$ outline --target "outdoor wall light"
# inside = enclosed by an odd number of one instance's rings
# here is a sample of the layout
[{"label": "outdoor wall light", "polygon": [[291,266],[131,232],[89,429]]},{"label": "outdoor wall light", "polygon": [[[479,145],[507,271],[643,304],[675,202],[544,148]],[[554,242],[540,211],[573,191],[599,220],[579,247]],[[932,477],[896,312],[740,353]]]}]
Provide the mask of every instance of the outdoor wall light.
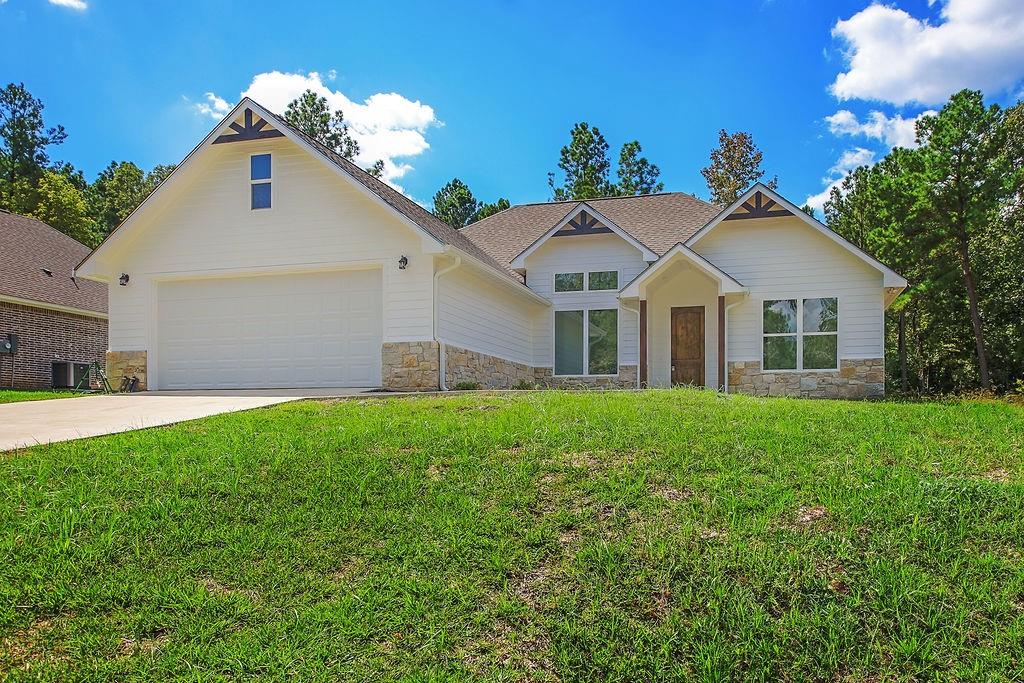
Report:
[{"label": "outdoor wall light", "polygon": [[123,286],[127,286],[130,278],[127,273],[121,273],[119,279],[119,285]]},{"label": "outdoor wall light", "polygon": [[402,255],[398,262],[399,269],[404,270],[408,265],[409,261],[408,256]]}]

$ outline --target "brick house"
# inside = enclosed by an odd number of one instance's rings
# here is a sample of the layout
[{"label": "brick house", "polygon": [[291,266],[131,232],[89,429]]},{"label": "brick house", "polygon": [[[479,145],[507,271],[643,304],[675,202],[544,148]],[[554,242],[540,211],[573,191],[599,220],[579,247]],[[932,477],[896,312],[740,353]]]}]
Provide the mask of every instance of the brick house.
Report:
[{"label": "brick house", "polygon": [[49,388],[53,385],[54,361],[81,363],[103,362],[108,342],[107,289],[105,284],[73,277],[73,268],[89,253],[90,249],[39,220],[0,210],[0,340],[17,335],[16,353],[0,353],[0,388]]}]

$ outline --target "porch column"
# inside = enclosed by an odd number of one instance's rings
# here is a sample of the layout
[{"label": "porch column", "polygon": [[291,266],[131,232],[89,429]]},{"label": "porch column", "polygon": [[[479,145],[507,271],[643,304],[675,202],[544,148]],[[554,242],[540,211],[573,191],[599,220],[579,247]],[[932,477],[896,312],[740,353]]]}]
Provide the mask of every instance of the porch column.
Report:
[{"label": "porch column", "polygon": [[646,388],[648,379],[647,340],[647,300],[639,300],[639,314],[640,318],[639,325],[639,370],[640,384],[641,388]]},{"label": "porch column", "polygon": [[718,354],[717,358],[718,374],[718,378],[717,382],[719,391],[724,391],[726,381],[725,352],[726,347],[725,330],[726,326],[725,321],[726,317],[725,306],[725,296],[721,294],[718,298]]}]

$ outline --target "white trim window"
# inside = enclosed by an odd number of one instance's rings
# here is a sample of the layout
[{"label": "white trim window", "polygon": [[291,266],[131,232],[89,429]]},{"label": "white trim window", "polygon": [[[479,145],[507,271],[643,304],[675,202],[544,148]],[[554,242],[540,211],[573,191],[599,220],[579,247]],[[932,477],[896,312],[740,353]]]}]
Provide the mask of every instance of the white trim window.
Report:
[{"label": "white trim window", "polygon": [[555,376],[612,376],[618,374],[618,308],[595,308],[554,310],[554,348],[553,371]]},{"label": "white trim window", "polygon": [[557,272],[553,274],[553,292],[558,293],[589,292],[617,291],[619,287],[620,274],[618,270],[599,271]]},{"label": "white trim window", "polygon": [[272,204],[272,186],[271,182],[272,168],[271,154],[270,153],[250,155],[250,188],[251,210],[271,209]]},{"label": "white trim window", "polygon": [[833,371],[838,369],[838,330],[839,316],[838,297],[821,297],[817,298],[772,299],[764,300],[762,310],[762,370],[767,371]]}]

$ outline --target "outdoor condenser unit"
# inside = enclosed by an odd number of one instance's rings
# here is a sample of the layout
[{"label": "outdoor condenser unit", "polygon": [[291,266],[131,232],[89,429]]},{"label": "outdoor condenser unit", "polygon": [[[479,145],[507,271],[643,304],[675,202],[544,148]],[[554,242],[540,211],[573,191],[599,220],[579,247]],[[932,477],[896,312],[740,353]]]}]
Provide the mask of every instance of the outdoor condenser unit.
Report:
[{"label": "outdoor condenser unit", "polygon": [[88,363],[83,363],[68,361],[52,361],[52,388],[77,388],[84,378],[88,375],[90,367]]}]

